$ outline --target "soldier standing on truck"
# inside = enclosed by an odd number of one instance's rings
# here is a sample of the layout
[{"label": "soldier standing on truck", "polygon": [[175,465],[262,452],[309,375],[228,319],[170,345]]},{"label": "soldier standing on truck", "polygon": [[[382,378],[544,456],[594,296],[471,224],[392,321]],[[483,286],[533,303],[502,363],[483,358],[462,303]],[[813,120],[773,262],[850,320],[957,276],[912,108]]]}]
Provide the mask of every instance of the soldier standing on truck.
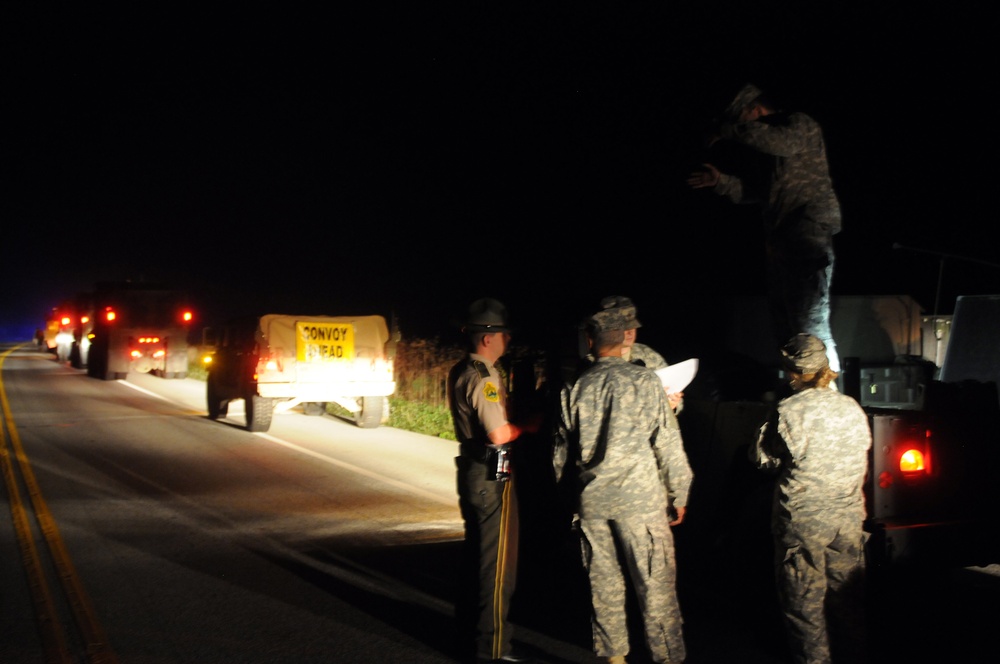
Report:
[{"label": "soldier standing on truck", "polygon": [[836,662],[864,663],[864,555],[866,536],[863,527],[866,516],[863,489],[872,437],[866,413],[854,399],[828,387],[838,375],[830,369],[824,343],[813,335],[799,334],[789,340],[781,351],[794,393],[778,402],[775,417],[762,427],[757,443],[750,447],[751,460],[762,470],[778,470],[772,513],[776,581],[779,603],[782,609],[792,661],[805,664]]},{"label": "soldier standing on truck", "polygon": [[768,159],[767,173],[758,187],[746,174],[724,174],[712,163],[702,163],[703,169],[691,174],[686,181],[693,189],[708,188],[736,203],[759,204],[763,213],[768,282],[768,297],[776,346],[780,346],[792,335],[802,332],[813,334],[825,343],[831,371],[840,372],[840,363],[830,326],[830,289],[834,265],[833,235],[841,230],[841,208],[832,186],[822,129],[813,118],[801,112],[783,113],[756,85],[746,84],[725,110],[724,118],[709,144],[725,139],[747,147]]}]

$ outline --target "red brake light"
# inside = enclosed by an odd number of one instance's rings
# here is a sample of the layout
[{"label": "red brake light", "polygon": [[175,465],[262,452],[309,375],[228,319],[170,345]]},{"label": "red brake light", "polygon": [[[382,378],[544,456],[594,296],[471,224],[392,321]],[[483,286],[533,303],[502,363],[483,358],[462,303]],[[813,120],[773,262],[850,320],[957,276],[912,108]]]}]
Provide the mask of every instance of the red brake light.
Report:
[{"label": "red brake light", "polygon": [[917,472],[925,470],[924,454],[919,450],[911,448],[905,451],[901,456],[899,466],[901,471],[905,473],[913,472]]},{"label": "red brake light", "polygon": [[62,316],[60,320],[61,325],[69,325],[72,319],[68,316]]},{"label": "red brake light", "polygon": [[193,319],[193,314],[190,310],[185,310],[182,314],[182,318],[183,322],[187,323],[192,321]]},{"label": "red brake light", "polygon": [[116,313],[111,307],[107,307],[104,314],[106,321],[111,322],[116,319]]}]

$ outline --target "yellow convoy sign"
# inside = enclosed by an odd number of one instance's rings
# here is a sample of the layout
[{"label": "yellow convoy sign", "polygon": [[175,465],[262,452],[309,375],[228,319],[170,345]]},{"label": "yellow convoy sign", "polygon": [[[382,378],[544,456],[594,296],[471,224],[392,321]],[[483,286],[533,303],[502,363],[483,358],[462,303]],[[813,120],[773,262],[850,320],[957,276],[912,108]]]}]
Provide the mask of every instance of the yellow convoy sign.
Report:
[{"label": "yellow convoy sign", "polygon": [[355,333],[354,326],[349,323],[317,322],[304,322],[298,321],[296,325],[296,348],[297,360],[301,362],[318,362],[344,360],[350,360],[354,358],[355,350]]}]

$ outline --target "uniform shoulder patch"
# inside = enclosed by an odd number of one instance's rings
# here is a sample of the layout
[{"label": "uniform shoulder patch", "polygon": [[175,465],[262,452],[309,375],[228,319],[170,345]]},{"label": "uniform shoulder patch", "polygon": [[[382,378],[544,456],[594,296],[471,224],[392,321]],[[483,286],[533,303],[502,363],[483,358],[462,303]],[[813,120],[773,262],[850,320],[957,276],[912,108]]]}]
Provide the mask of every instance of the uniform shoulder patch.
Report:
[{"label": "uniform shoulder patch", "polygon": [[483,393],[486,400],[490,402],[499,402],[499,391],[496,385],[491,381],[486,381],[483,387]]},{"label": "uniform shoulder patch", "polygon": [[480,378],[487,378],[490,374],[489,369],[485,363],[480,360],[474,360],[473,365],[479,374]]}]

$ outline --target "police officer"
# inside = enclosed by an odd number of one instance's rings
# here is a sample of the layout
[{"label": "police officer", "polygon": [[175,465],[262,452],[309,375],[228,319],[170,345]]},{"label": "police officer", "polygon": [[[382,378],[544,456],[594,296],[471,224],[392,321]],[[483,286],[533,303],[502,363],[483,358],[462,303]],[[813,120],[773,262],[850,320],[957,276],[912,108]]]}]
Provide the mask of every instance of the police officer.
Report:
[{"label": "police officer", "polygon": [[781,349],[793,394],[779,401],[775,418],[764,426],[756,444],[750,447],[751,459],[761,469],[778,470],[772,515],[777,587],[793,661],[799,663],[864,662],[863,595],[865,534],[862,527],[866,515],[863,488],[872,438],[867,416],[856,400],[829,387],[838,375],[831,370],[823,341],[810,334],[797,334]]},{"label": "police officer", "polygon": [[560,414],[554,443],[553,464],[557,481],[562,482],[564,473],[573,481],[563,485],[575,487],[583,563],[590,581],[594,653],[610,663],[624,664],[629,648],[626,614],[626,586],[617,551],[621,550],[641,607],[647,646],[654,662],[683,662],[686,655],[676,584],[675,548],[670,527],[683,522],[693,474],[684,450],[680,430],[659,378],[652,371],[627,361],[623,356],[625,332],[633,322],[614,307],[600,311],[587,322],[586,331],[596,361],[582,372],[572,387],[566,386],[560,394]]},{"label": "police officer", "polygon": [[447,381],[448,397],[460,453],[456,460],[459,504],[465,524],[464,567],[456,610],[462,645],[472,638],[477,662],[527,662],[532,660],[512,650],[513,629],[507,619],[516,580],[518,551],[518,513],[512,445],[524,432],[535,433],[539,427],[537,421],[518,426],[508,420],[507,393],[498,362],[507,351],[511,336],[506,307],[493,298],[483,298],[471,303],[463,328],[468,338],[470,353],[452,367]]}]

